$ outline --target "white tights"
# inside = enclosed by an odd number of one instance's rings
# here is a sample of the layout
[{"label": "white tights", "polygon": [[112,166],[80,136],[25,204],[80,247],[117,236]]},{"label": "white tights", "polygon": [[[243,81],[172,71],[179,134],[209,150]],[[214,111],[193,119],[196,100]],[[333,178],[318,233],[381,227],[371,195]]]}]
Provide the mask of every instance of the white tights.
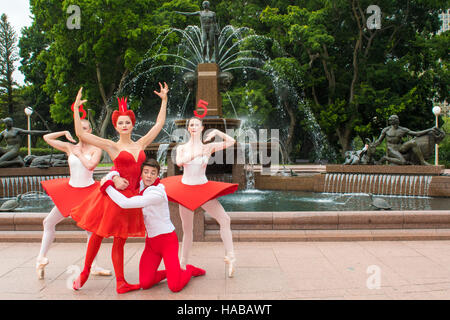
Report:
[{"label": "white tights", "polygon": [[[230,217],[225,211],[223,207],[217,199],[212,199],[201,206],[205,211],[219,223],[220,227],[220,235],[224,245],[225,249],[227,255],[234,255],[232,235],[230,224]],[[194,212],[181,205],[179,205],[180,216],[182,221],[183,235],[181,259],[183,266],[187,263],[193,240],[193,220]]]},{"label": "white tights", "polygon": [[[38,258],[46,257],[48,251],[50,247],[54,240],[56,231],[55,229],[57,224],[61,222],[65,218],[55,206],[46,217],[43,222],[43,229],[44,229],[42,238],[41,247]],[[89,241],[90,237],[92,233],[87,231],[87,244]],[[94,262],[95,264],[95,259]]]}]

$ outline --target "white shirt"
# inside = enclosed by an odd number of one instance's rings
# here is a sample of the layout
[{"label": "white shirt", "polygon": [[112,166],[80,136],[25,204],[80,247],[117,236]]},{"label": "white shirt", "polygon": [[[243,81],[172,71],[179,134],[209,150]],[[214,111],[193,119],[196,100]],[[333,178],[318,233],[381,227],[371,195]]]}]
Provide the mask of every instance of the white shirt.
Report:
[{"label": "white shirt", "polygon": [[[113,201],[122,208],[128,209],[133,208],[142,208],[142,212],[144,217],[144,221],[148,237],[154,237],[163,234],[169,233],[175,230],[175,228],[170,219],[170,214],[167,196],[166,194],[164,185],[160,183],[156,186],[150,186],[146,188],[141,196],[135,196],[128,198],[111,186],[110,186],[105,190]],[[118,172],[112,171],[106,176],[109,180],[115,175],[119,175]],[[145,187],[142,181],[140,183],[140,191],[142,191]]]}]

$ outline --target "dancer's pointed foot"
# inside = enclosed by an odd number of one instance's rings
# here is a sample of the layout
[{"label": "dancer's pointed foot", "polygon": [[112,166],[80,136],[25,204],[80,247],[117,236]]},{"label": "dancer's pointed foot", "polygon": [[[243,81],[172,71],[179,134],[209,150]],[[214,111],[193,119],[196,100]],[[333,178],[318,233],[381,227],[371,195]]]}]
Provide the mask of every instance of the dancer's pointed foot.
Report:
[{"label": "dancer's pointed foot", "polygon": [[89,276],[89,272],[82,271],[79,276],[73,283],[73,288],[74,290],[78,290],[84,285],[87,280]]},{"label": "dancer's pointed foot", "polygon": [[119,294],[127,293],[127,292],[136,290],[140,290],[141,287],[140,284],[129,284],[125,281],[124,280],[122,281],[117,281],[116,288],[116,292]]},{"label": "dancer's pointed foot", "polygon": [[231,253],[226,256],[225,256],[224,260],[228,266],[228,277],[230,277],[230,278],[234,276],[235,269],[235,265],[236,259],[234,255],[234,254]]},{"label": "dancer's pointed foot", "polygon": [[110,276],[112,275],[112,271],[107,269],[105,269],[95,264],[93,264],[91,268],[91,273],[92,275],[101,276]]},{"label": "dancer's pointed foot", "polygon": [[36,263],[36,272],[38,276],[39,281],[40,280],[44,279],[45,273],[45,267],[49,262],[48,258],[44,257],[38,257]]},{"label": "dancer's pointed foot", "polygon": [[206,274],[206,271],[203,269],[196,267],[192,265],[186,265],[186,269],[189,270],[189,268],[192,272],[192,276],[197,277],[197,276],[201,276]]}]

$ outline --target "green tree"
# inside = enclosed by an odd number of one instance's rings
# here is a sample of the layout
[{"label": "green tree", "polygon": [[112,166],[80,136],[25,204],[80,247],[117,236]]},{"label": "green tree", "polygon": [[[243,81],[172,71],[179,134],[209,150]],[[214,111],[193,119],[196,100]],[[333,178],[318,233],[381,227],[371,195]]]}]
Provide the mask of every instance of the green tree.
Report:
[{"label": "green tree", "polygon": [[[423,126],[425,117],[427,125],[432,123],[432,117],[425,108],[431,108],[431,102],[437,90],[429,90],[432,85],[444,86],[446,76],[435,69],[437,56],[430,53],[431,44],[439,27],[437,15],[440,9],[445,7],[446,1],[407,1],[406,5],[386,0],[376,2],[382,12],[381,29],[367,29],[367,15],[366,8],[372,3],[362,0],[340,1],[310,0],[308,1],[294,1],[294,5],[279,8],[268,7],[261,13],[261,21],[270,27],[270,36],[278,40],[288,55],[296,59],[305,71],[305,83],[303,89],[308,99],[314,102],[313,108],[320,125],[332,142],[340,145],[342,153],[350,148],[350,143],[356,134],[367,136],[377,134],[387,116],[396,112],[409,123],[409,127]],[[379,121],[377,128],[370,125],[375,116]],[[440,90],[440,98],[448,94]],[[418,48],[426,48],[426,52],[419,52]]]},{"label": "green tree", "polygon": [[[21,37],[18,46],[20,50],[19,54],[21,58],[21,65],[18,69],[25,75],[25,84],[20,90],[20,95],[24,104],[32,107],[41,117],[47,121],[47,125],[53,130],[59,130],[64,129],[59,125],[51,120],[50,110],[49,108],[52,102],[49,96],[44,89],[47,77],[45,72],[46,68],[45,57],[48,53],[47,49],[50,44],[38,24],[35,21],[32,26],[23,28]],[[33,120],[39,128],[45,128],[40,117],[34,116]]]},{"label": "green tree", "polygon": [[[53,101],[50,108],[51,115],[54,120],[61,123],[68,123],[72,121],[70,106],[79,87],[83,85],[85,94],[89,102],[89,107],[99,121],[97,128],[97,134],[105,136],[112,112],[116,106],[114,97],[120,94],[129,73],[143,57],[150,45],[165,26],[154,22],[161,16],[156,16],[152,13],[160,7],[160,2],[145,0],[130,1],[122,0],[111,1],[107,0],[98,1],[82,0],[71,1],[49,0],[31,0],[31,10],[35,17],[35,23],[43,33],[48,46],[37,59],[45,62],[46,81],[43,88]],[[81,20],[80,29],[69,29],[66,24],[70,14],[66,14],[69,5],[78,5],[81,11]]]},{"label": "green tree", "polygon": [[16,43],[17,41],[17,35],[7,18],[6,14],[2,14],[0,20],[0,94],[4,94],[6,97],[6,103],[9,115],[14,112],[13,91],[15,84],[13,77],[13,73],[15,69],[14,63],[18,60]]}]

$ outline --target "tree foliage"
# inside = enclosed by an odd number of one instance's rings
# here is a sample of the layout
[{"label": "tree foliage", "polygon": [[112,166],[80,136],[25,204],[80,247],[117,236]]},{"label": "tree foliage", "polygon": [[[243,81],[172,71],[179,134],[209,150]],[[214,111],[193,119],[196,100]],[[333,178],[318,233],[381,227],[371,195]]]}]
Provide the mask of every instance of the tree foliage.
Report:
[{"label": "tree foliage", "polygon": [[[449,32],[437,34],[441,23],[437,15],[449,5],[447,0],[409,0],[402,2],[391,0],[379,0],[376,4],[381,8],[381,29],[371,29],[367,27],[369,0],[283,0],[271,1],[249,0],[244,3],[230,0],[211,1],[211,9],[215,11],[221,28],[229,24],[253,29],[254,33],[268,38],[258,49],[269,56],[264,67],[274,71],[293,92],[274,91],[264,77],[247,78],[236,75],[229,93],[224,96],[224,109],[228,116],[235,116],[231,108],[231,101],[239,117],[248,117],[259,126],[273,125],[276,114],[275,106],[284,93],[288,99],[296,98],[297,102],[284,105],[288,120],[287,148],[292,158],[306,158],[314,145],[308,139],[309,128],[306,124],[316,121],[332,146],[343,153],[351,147],[351,141],[356,137],[361,140],[378,136],[391,114],[398,114],[402,125],[414,130],[420,130],[433,125],[434,118],[431,112],[433,100],[448,100],[449,88],[448,52]],[[158,101],[152,94],[157,81],[172,81],[171,102],[177,105],[183,104],[186,92],[174,69],[157,70],[150,76],[133,83],[133,71],[156,52],[155,44],[162,41],[161,32],[170,26],[182,29],[189,25],[199,25],[198,17],[187,17],[175,14],[174,10],[189,12],[201,10],[201,1],[107,0],[31,0],[30,4],[34,19],[32,26],[26,29],[20,41],[22,64],[28,87],[23,93],[27,99],[32,100],[43,114],[50,115],[55,122],[68,125],[72,120],[70,106],[79,87],[83,86],[93,117],[98,120],[97,134],[105,135],[112,111],[116,106],[114,96],[122,94],[138,94],[140,101],[132,104],[132,108],[157,112]],[[78,5],[81,10],[81,28],[70,30],[66,26],[68,5]],[[157,52],[169,52],[181,41],[178,33],[164,35],[164,45]],[[306,119],[306,108],[311,109],[314,120]],[[159,62],[168,64],[170,57],[160,55]]]},{"label": "tree foliage", "polygon": [[13,92],[15,84],[13,77],[13,73],[15,69],[14,63],[18,60],[17,49],[17,35],[7,18],[6,14],[2,14],[0,18],[0,94],[5,96],[5,101],[1,103],[6,105],[8,112],[11,116],[14,111]]}]

